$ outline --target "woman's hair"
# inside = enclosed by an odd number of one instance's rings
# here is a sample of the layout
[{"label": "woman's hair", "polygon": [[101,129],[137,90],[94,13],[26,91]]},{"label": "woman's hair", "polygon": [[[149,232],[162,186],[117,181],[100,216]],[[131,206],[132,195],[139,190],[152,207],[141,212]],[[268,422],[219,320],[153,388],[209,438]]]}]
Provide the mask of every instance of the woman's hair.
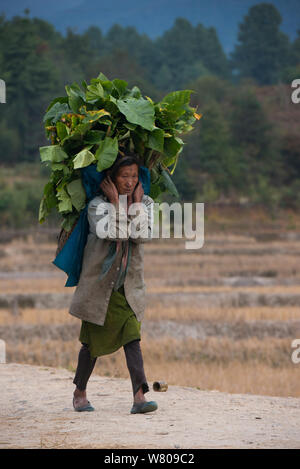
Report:
[{"label": "woman's hair", "polygon": [[138,171],[140,167],[140,163],[138,155],[132,152],[126,152],[126,156],[120,156],[122,155],[118,154],[117,158],[112,166],[106,170],[106,175],[110,176],[113,182],[115,182],[115,179],[117,174],[120,167],[125,166],[130,166],[134,164],[138,165]]}]

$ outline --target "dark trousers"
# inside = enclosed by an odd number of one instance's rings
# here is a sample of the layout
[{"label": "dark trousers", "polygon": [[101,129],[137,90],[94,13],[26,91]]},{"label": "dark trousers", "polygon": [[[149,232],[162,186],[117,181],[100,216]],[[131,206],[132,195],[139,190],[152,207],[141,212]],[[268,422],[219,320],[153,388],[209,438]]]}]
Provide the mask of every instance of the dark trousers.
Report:
[{"label": "dark trousers", "polygon": [[[135,340],[129,343],[128,343],[123,346],[125,352],[126,360],[132,384],[133,395],[134,396],[141,386],[144,394],[149,391],[149,388],[145,377],[142,354],[139,340]],[[94,368],[97,358],[97,357],[92,358],[89,349],[88,344],[82,343],[82,346],[79,352],[78,359],[78,364],[73,382],[77,387],[78,389],[83,391],[86,389],[88,381]]]}]

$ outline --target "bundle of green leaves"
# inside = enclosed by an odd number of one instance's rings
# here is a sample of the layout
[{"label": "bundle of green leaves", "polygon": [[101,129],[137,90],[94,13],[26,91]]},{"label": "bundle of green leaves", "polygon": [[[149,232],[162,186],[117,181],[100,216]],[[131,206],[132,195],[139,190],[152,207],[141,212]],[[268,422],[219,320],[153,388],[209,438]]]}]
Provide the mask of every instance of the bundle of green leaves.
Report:
[{"label": "bundle of green leaves", "polygon": [[63,218],[61,226],[67,231],[71,230],[86,202],[86,196],[81,179],[81,168],[94,164],[99,172],[111,167],[119,154],[126,155],[126,151],[133,151],[139,155],[142,164],[149,169],[151,177],[151,190],[149,195],[155,200],[164,192],[168,192],[177,197],[179,196],[171,177],[176,167],[179,156],[183,148],[184,143],[180,135],[191,131],[195,121],[201,117],[190,104],[191,90],[177,91],[170,93],[157,103],[147,96],[143,97],[141,92],[135,85],[132,89],[128,89],[128,83],[119,79],[110,80],[100,73],[98,77],[91,80],[89,85],[83,80],[81,88],[76,82],[65,87],[67,95],[53,100],[47,109],[43,120],[47,136],[52,145],[40,147],[41,161],[51,167],[50,181],[45,186],[39,212],[39,222],[43,224],[53,208],[57,210]]}]

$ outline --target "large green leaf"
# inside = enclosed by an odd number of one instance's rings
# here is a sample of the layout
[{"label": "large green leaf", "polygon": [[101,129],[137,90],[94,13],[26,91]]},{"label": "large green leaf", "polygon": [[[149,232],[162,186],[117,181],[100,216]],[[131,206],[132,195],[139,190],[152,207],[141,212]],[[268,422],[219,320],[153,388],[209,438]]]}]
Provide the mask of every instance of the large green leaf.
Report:
[{"label": "large green leaf", "polygon": [[47,108],[46,111],[47,112],[55,105],[53,104],[60,103],[68,103],[68,97],[64,96],[66,97],[58,97],[51,101],[51,102]]},{"label": "large green leaf", "polygon": [[101,84],[104,90],[104,94],[105,98],[109,97],[112,92],[114,88],[112,82],[108,80],[106,81],[101,81]]},{"label": "large green leaf", "polygon": [[184,104],[188,104],[190,100],[190,96],[193,91],[194,90],[184,90],[180,91],[176,91],[172,92],[165,96],[162,100],[163,103],[167,103],[173,105],[179,105],[183,106]]},{"label": "large green leaf", "polygon": [[72,211],[72,202],[70,197],[64,188],[61,188],[61,189],[57,191],[57,197],[60,202],[59,201],[58,208],[59,212],[65,212]]},{"label": "large green leaf", "polygon": [[160,113],[164,123],[164,119],[167,125],[175,126],[177,120],[180,118],[184,119],[186,115],[189,111],[187,110],[190,108],[188,104],[190,100],[190,94],[193,92],[190,90],[184,90],[182,91],[176,91],[169,94],[163,98],[159,106],[159,112],[157,112],[158,116]]},{"label": "large green leaf", "polygon": [[104,98],[110,97],[109,96],[115,88],[114,87],[113,83],[101,72],[96,79],[92,79],[91,82],[91,84],[95,84],[100,83],[103,89],[103,92]]},{"label": "large green leaf", "polygon": [[115,89],[116,89],[118,93],[118,97],[121,98],[125,93],[127,89],[128,84],[127,82],[123,80],[116,79],[112,81],[113,84]]},{"label": "large green leaf", "polygon": [[87,101],[98,101],[98,99],[103,98],[104,98],[104,92],[103,87],[100,80],[96,78],[95,78],[91,80],[91,82],[92,84],[87,87],[86,98]]},{"label": "large green leaf", "polygon": [[104,139],[105,135],[105,133],[104,131],[96,130],[89,130],[84,137],[84,143],[96,144],[100,144],[100,142]]},{"label": "large green leaf", "polygon": [[149,101],[142,98],[127,97],[127,98],[117,100],[116,103],[121,113],[124,114],[128,121],[134,124],[137,124],[146,129],[151,131],[155,129],[155,116],[154,107]]},{"label": "large green leaf", "polygon": [[39,223],[43,223],[46,219],[49,214],[49,209],[48,211],[47,205],[45,199],[45,197],[44,196],[41,200],[39,208]]},{"label": "large green leaf", "polygon": [[86,98],[87,101],[92,101],[96,100],[96,101],[100,98],[104,98],[104,92],[101,82],[100,84],[100,80],[96,80],[98,81],[93,83],[95,84],[90,85],[87,87]]},{"label": "large green leaf", "polygon": [[63,114],[68,113],[71,111],[67,103],[66,102],[60,103],[62,102],[56,102],[46,113],[43,119],[43,122],[49,121],[55,124],[60,118]]},{"label": "large green leaf", "polygon": [[96,152],[95,156],[98,161],[97,166],[97,171],[102,171],[108,168],[113,164],[116,159],[119,150],[118,145],[118,139],[114,138],[106,137],[100,144],[98,149]]},{"label": "large green leaf", "polygon": [[56,124],[57,134],[59,138],[61,141],[66,137],[69,135],[70,131],[69,127],[64,124],[63,122],[59,121]]},{"label": "large green leaf", "polygon": [[169,174],[166,170],[162,170],[163,183],[168,191],[169,192],[176,197],[179,198],[179,194],[176,187]]},{"label": "large green leaf", "polygon": [[164,149],[163,151],[165,155],[169,157],[173,157],[177,155],[177,154],[181,148],[181,144],[177,139],[176,137],[169,137],[164,139]]},{"label": "large green leaf", "polygon": [[79,112],[79,108],[82,106],[84,102],[81,97],[80,97],[76,95],[72,95],[70,96],[69,97],[69,105],[71,109],[74,113],[78,113]]},{"label": "large green leaf", "polygon": [[54,186],[52,182],[48,182],[45,186],[43,195],[39,208],[39,222],[42,224],[50,213],[52,208],[56,207],[57,201]]},{"label": "large green leaf", "polygon": [[86,201],[86,195],[82,182],[81,178],[79,179],[74,180],[68,184],[67,185],[67,191],[70,196],[72,204],[78,211],[82,210],[84,208]]},{"label": "large green leaf", "polygon": [[65,88],[68,95],[69,96],[73,95],[74,97],[75,95],[81,97],[84,101],[85,99],[85,93],[76,82],[73,82],[72,85],[66,85],[66,87]]},{"label": "large green leaf", "polygon": [[147,147],[157,151],[159,152],[163,152],[164,148],[164,131],[161,129],[156,129],[149,133],[149,135]]},{"label": "large green leaf", "polygon": [[48,146],[40,147],[39,151],[40,151],[41,160],[42,162],[46,161],[50,161],[54,163],[60,162],[68,158],[68,155],[64,151],[59,145],[50,145],[52,146]]},{"label": "large green leaf", "polygon": [[45,187],[44,190],[44,194],[46,198],[48,206],[51,208],[53,208],[56,204],[56,197],[54,184],[52,182],[48,182]]},{"label": "large green leaf", "polygon": [[86,148],[85,148],[76,155],[73,161],[74,167],[74,169],[82,168],[87,166],[94,162],[95,161],[95,157],[92,152],[91,152]]},{"label": "large green leaf", "polygon": [[78,112],[80,107],[84,104],[85,100],[85,95],[77,83],[74,82],[71,86],[67,85],[66,86],[65,88],[67,93],[69,97],[69,105],[73,112],[76,113]]}]

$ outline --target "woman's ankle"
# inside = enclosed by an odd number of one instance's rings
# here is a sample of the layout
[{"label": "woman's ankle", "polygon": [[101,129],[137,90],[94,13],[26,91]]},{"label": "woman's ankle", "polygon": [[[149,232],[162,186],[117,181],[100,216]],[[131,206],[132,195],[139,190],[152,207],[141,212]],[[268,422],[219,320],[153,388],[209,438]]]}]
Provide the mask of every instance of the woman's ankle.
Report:
[{"label": "woman's ankle", "polygon": [[146,400],[144,396],[144,395],[142,387],[141,386],[134,396],[134,403],[136,403],[145,402]]},{"label": "woman's ankle", "polygon": [[76,387],[76,389],[74,391],[74,397],[86,397],[86,390],[81,390]]}]

